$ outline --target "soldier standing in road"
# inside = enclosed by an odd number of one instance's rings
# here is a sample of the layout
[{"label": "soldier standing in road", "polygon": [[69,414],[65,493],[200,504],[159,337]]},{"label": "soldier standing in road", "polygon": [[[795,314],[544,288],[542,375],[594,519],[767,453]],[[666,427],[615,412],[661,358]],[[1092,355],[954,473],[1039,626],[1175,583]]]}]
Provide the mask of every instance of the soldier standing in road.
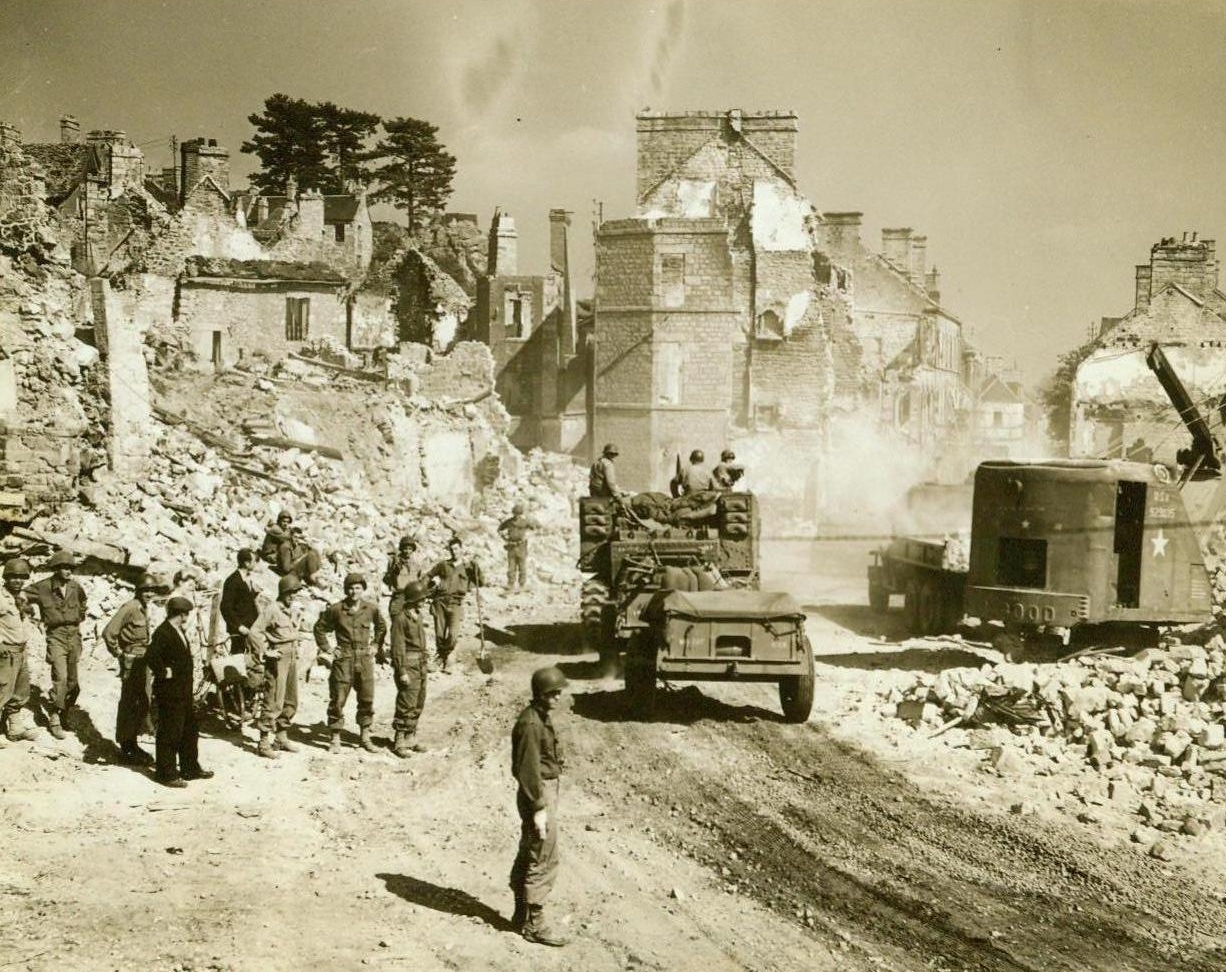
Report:
[{"label": "soldier standing in road", "polygon": [[261,736],[257,753],[262,757],[276,759],[279,751],[293,752],[298,748],[288,740],[288,731],[298,706],[298,645],[302,636],[293,602],[304,585],[292,572],[279,580],[277,600],[261,613],[249,631],[248,642],[255,665],[262,667],[264,674],[264,702],[258,725]]},{"label": "soldier standing in road", "polygon": [[615,444],[608,443],[603,448],[601,457],[590,467],[589,484],[589,495],[595,497],[615,497],[624,495],[624,491],[617,487],[614,461],[620,452]]},{"label": "soldier standing in road", "polygon": [[503,539],[507,555],[507,589],[522,589],[527,583],[527,564],[528,534],[535,526],[525,515],[524,503],[516,502],[512,508],[512,516],[501,523],[498,528],[499,534]]},{"label": "soldier standing in road", "polygon": [[30,575],[30,566],[24,558],[16,557],[5,562],[3,569],[3,585],[0,589],[0,712],[3,716],[5,738],[14,742],[32,738],[33,732],[20,726],[21,712],[28,703],[30,691],[26,652],[30,630],[27,613],[29,608],[22,590]]},{"label": "soldier standing in road", "polygon": [[417,725],[424,707],[427,689],[427,649],[425,632],[419,609],[420,604],[430,596],[429,587],[424,580],[418,579],[408,583],[400,594],[399,610],[400,638],[393,634],[391,656],[392,666],[397,690],[393,723],[395,733],[394,752],[398,757],[407,757],[413,752],[425,752],[426,748],[416,740]]},{"label": "soldier standing in road", "polygon": [[563,763],[551,715],[568,683],[559,668],[551,666],[535,671],[531,678],[532,702],[521,711],[512,731],[512,773],[518,784],[516,801],[521,823],[520,844],[509,878],[516,905],[511,921],[527,941],[552,946],[562,946],[566,942],[550,928],[543,917],[544,902],[554,885],[559,861],[557,819],[560,779]]},{"label": "soldier standing in road", "polygon": [[146,656],[146,663],[152,675],[154,697],[158,713],[155,778],[167,787],[182,788],[190,780],[211,778],[214,774],[200,766],[198,755],[198,731],[193,694],[195,667],[186,626],[194,607],[192,601],[183,596],[173,596],[167,602],[165,619],[154,631]]},{"label": "soldier standing in road", "polygon": [[432,567],[427,576],[434,595],[432,607],[436,644],[437,661],[442,671],[449,673],[453,671],[451,660],[462,616],[464,599],[470,588],[482,586],[483,582],[480,571],[475,562],[462,560],[463,544],[459,537],[452,537],[449,543],[449,557]]},{"label": "soldier standing in road", "polygon": [[405,635],[404,626],[404,592],[409,584],[421,578],[421,569],[415,558],[417,543],[412,536],[403,536],[399,542],[397,552],[390,557],[388,567],[384,575],[384,582],[391,590],[388,606],[388,613],[390,625],[390,639],[393,656],[402,649]]},{"label": "soldier standing in road", "polygon": [[82,648],[80,626],[86,616],[86,598],[83,588],[71,577],[77,562],[69,551],[58,551],[43,566],[52,572],[51,576],[28,587],[25,594],[37,608],[46,633],[46,660],[53,674],[48,729],[55,739],[65,739],[64,725],[79,695],[78,667]]},{"label": "soldier standing in road", "polygon": [[120,607],[104,628],[102,635],[108,651],[119,660],[121,685],[116,724],[116,741],[120,748],[119,762],[130,765],[150,765],[154,758],[137,744],[138,735],[149,730],[151,680],[145,660],[149,639],[148,606],[161,587],[154,576],[145,572],[138,580],[133,598]]},{"label": "soldier standing in road", "polygon": [[[362,748],[369,752],[378,752],[370,733],[374,710],[375,663],[385,664],[383,648],[387,627],[376,604],[364,598],[367,583],[361,573],[349,573],[344,580],[345,599],[327,606],[316,621],[313,631],[321,662],[330,668],[328,717],[331,736],[329,749],[333,753],[341,753],[341,739],[344,722],[344,710],[351,688],[357,691],[357,716]],[[332,653],[326,637],[331,633],[336,638],[336,652]]]}]

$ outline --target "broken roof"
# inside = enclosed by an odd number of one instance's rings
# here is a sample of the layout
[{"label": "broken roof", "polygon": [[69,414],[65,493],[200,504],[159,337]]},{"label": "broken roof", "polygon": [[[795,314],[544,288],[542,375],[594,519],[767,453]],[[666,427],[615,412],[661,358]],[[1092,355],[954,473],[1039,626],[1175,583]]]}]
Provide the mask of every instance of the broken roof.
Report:
[{"label": "broken roof", "polygon": [[336,284],[346,284],[346,279],[342,274],[323,263],[268,260],[241,260],[217,257],[191,256],[186,259],[184,272],[185,276],[197,278],[219,278],[274,281],[309,282]]}]

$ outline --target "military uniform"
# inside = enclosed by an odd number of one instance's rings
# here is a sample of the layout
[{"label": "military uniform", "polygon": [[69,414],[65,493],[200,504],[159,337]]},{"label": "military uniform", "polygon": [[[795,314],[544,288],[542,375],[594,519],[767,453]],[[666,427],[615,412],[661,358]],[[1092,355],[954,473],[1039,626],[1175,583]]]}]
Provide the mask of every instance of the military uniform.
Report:
[{"label": "military uniform", "polygon": [[502,522],[497,530],[504,541],[507,555],[507,582],[508,588],[525,586],[527,578],[526,574],[528,543],[528,535],[533,526],[524,514],[516,514]]},{"label": "military uniform", "polygon": [[602,456],[590,467],[589,480],[589,495],[595,497],[611,497],[617,495],[621,492],[616,483],[615,464],[608,456]]},{"label": "military uniform", "polygon": [[[554,885],[559,864],[557,810],[563,760],[551,718],[533,703],[521,711],[512,731],[512,773],[517,781],[517,807],[521,820],[520,847],[511,872],[511,888],[520,889],[527,905],[542,905]],[[545,835],[538,834],[533,821],[534,812],[545,808],[548,817]]]},{"label": "military uniform", "polygon": [[278,599],[259,615],[248,636],[249,649],[256,665],[264,667],[264,703],[257,725],[262,734],[283,733],[290,727],[298,705],[298,645],[302,637],[296,614]]},{"label": "military uniform", "polygon": [[82,646],[80,627],[86,616],[86,596],[81,586],[72,579],[61,582],[54,575],[27,587],[26,593],[32,603],[37,604],[46,635],[46,660],[52,672],[52,690],[48,705],[52,712],[61,718],[75,703],[80,693],[78,669]]},{"label": "military uniform", "polygon": [[464,598],[471,587],[481,585],[480,573],[475,563],[446,560],[438,563],[428,573],[428,578],[437,582],[435,587],[436,595],[431,606],[439,662],[444,665],[454,649],[463,613]]},{"label": "military uniform", "polygon": [[21,710],[27,705],[30,691],[26,651],[30,633],[26,602],[22,595],[15,595],[6,588],[0,585],[0,713],[9,736],[14,735],[12,728]]},{"label": "military uniform", "polygon": [[422,576],[420,569],[412,557],[398,555],[392,559],[384,576],[384,583],[393,590],[388,603],[390,630],[390,641],[393,658],[398,650],[404,651],[405,627],[405,587]]},{"label": "military uniform", "polygon": [[[357,724],[362,729],[369,729],[373,721],[376,652],[381,652],[388,628],[376,605],[369,600],[359,599],[352,607],[346,600],[330,604],[320,615],[314,626],[313,633],[319,652],[331,659],[329,683],[330,695],[328,718],[330,731],[339,732],[344,728],[344,707],[352,688],[357,691]],[[335,635],[336,649],[332,654],[327,638],[330,633]]]},{"label": "military uniform", "polygon": [[415,735],[427,696],[427,648],[425,631],[417,605],[402,604],[398,613],[401,637],[392,639],[391,660],[397,690],[392,727],[399,737],[402,733],[410,737]]},{"label": "military uniform", "polygon": [[703,463],[691,463],[681,470],[677,478],[680,495],[689,495],[695,493],[715,490],[717,486],[710,470]]},{"label": "military uniform", "polygon": [[121,690],[118,706],[115,737],[122,750],[128,750],[136,746],[137,735],[149,731],[151,676],[148,671],[145,658],[149,642],[149,625],[145,608],[138,597],[124,603],[103,629],[103,638],[108,650],[120,663]]},{"label": "military uniform", "polygon": [[161,781],[200,776],[201,772],[198,756],[198,728],[193,697],[194,664],[191,649],[181,631],[167,619],[155,629],[145,659],[151,674],[158,715],[156,738],[156,776]]}]

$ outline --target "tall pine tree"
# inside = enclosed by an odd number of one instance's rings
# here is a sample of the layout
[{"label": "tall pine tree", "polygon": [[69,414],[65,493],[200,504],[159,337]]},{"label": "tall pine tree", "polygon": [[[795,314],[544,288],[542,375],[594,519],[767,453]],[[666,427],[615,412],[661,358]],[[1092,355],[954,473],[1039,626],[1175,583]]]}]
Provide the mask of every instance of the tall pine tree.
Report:
[{"label": "tall pine tree", "polygon": [[456,160],[437,139],[438,126],[417,119],[400,117],[383,121],[384,136],[371,154],[381,162],[371,175],[378,186],[373,198],[379,201],[386,201],[405,212],[409,231],[415,233],[427,226],[442,213],[451,194]]}]

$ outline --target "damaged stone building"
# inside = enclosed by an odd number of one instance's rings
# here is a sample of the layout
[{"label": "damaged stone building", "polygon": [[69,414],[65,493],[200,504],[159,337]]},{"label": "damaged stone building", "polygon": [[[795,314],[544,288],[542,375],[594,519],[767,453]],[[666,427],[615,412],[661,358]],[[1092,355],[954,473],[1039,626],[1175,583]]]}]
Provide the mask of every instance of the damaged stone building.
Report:
[{"label": "damaged stone building", "polygon": [[1082,457],[1136,456],[1174,462],[1176,449],[1188,444],[1184,426],[1160,384],[1145,363],[1145,353],[1154,342],[1163,346],[1172,366],[1197,401],[1209,401],[1226,394],[1226,295],[1218,289],[1219,269],[1215,241],[1184,233],[1180,239],[1168,237],[1151,246],[1149,262],[1135,267],[1134,307],[1123,317],[1103,319],[1089,352],[1077,368],[1071,396],[1070,455]]}]

